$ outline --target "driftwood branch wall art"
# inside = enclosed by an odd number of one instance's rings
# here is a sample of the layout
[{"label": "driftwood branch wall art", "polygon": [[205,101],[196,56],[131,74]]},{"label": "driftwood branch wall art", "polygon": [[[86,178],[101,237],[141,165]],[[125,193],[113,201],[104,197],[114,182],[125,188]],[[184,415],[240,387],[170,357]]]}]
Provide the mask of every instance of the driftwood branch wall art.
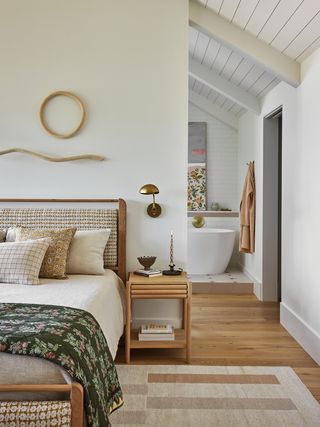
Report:
[{"label": "driftwood branch wall art", "polygon": [[[78,96],[73,93],[66,91],[56,91],[47,96],[42,102],[40,108],[39,114],[40,122],[45,131],[52,136],[62,139],[65,139],[73,137],[79,131],[83,124],[85,119],[86,114],[83,101]],[[48,124],[46,118],[45,111],[46,107],[50,100],[60,96],[67,97],[71,99],[76,102],[79,107],[80,111],[80,120],[77,126],[73,130],[69,132],[64,134],[54,131]]]},{"label": "driftwood branch wall art", "polygon": [[107,159],[103,156],[92,154],[87,154],[77,155],[65,157],[57,157],[51,156],[44,154],[21,148],[10,148],[12,149],[7,149],[0,151],[0,156],[3,155],[14,153],[21,153],[37,157],[50,162],[66,162],[80,160],[87,160],[102,161]]}]

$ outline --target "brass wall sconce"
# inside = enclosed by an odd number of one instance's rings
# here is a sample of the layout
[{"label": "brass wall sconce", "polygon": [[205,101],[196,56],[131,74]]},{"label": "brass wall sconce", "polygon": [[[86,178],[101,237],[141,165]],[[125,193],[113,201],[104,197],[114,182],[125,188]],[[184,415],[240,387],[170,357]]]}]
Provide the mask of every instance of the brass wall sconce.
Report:
[{"label": "brass wall sconce", "polygon": [[161,207],[159,204],[155,203],[155,194],[159,194],[159,190],[155,185],[151,184],[146,184],[140,188],[139,193],[145,195],[152,195],[153,197],[153,203],[152,203],[147,207],[147,211],[148,215],[154,218],[158,217],[161,213]]}]

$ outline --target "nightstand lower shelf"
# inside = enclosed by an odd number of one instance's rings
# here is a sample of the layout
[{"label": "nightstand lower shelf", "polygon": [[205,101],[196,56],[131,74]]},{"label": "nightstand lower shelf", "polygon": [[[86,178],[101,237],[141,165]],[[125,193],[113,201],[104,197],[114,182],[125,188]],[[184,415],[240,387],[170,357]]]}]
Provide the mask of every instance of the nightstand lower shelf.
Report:
[{"label": "nightstand lower shelf", "polygon": [[131,331],[131,335],[130,346],[132,348],[186,348],[187,343],[186,339],[186,335],[185,331],[181,329],[177,329],[175,332],[175,339],[171,341],[160,341],[156,340],[150,341],[138,341],[138,331],[135,330]]}]

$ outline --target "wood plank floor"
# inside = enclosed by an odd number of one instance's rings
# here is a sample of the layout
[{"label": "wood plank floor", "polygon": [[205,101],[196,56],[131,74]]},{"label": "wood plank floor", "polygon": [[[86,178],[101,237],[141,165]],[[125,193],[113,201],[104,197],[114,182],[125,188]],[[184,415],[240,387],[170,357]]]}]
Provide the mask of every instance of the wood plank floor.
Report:
[{"label": "wood plank floor", "polygon": [[[193,296],[192,311],[192,364],[251,366],[291,366],[320,403],[320,368],[316,363],[288,333],[279,323],[279,303],[265,303],[258,301],[254,295],[227,295],[197,294]],[[173,364],[184,363],[184,351],[175,349],[166,349],[144,350],[132,350],[132,364]],[[124,363],[124,348],[119,348],[116,363]]]}]

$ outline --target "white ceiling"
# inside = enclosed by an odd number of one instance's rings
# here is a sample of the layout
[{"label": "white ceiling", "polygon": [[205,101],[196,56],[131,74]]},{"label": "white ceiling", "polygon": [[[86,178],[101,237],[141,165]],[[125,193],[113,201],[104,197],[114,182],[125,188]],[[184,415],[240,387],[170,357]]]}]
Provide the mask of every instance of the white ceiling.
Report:
[{"label": "white ceiling", "polygon": [[[243,56],[195,29],[191,26],[189,29],[189,55],[206,67],[219,73],[219,75],[257,97],[260,98],[281,81],[277,78]],[[198,81],[195,78],[189,77],[189,88],[206,97],[221,107],[238,115],[244,114],[245,110],[237,104],[228,100],[223,96]]]},{"label": "white ceiling", "polygon": [[[197,0],[204,8],[208,8],[228,21],[296,61],[301,62],[320,46],[320,0]],[[278,77],[255,63],[231,48],[190,26],[189,31],[189,53],[191,57],[205,67],[214,71],[231,83],[243,89],[259,99],[280,82]],[[189,89],[236,116],[240,116],[247,110],[194,78],[189,76]]]},{"label": "white ceiling", "polygon": [[320,0],[198,0],[198,2],[209,8],[225,18],[230,22],[238,26],[243,30],[248,32],[260,39],[291,58],[300,62],[312,53],[320,44]]},{"label": "white ceiling", "polygon": [[238,104],[230,100],[224,96],[213,90],[209,88],[203,84],[199,82],[194,78],[189,75],[189,89],[205,97],[213,103],[219,106],[225,110],[233,114],[239,118],[246,110]]}]

